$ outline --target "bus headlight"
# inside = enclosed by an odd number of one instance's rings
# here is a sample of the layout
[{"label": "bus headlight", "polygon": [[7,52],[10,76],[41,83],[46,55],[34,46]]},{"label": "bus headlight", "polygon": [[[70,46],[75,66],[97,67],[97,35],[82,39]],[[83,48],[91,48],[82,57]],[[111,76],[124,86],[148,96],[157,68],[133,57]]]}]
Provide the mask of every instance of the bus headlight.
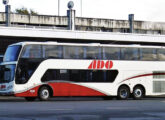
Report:
[{"label": "bus headlight", "polygon": [[9,85],[6,90],[12,89],[13,87],[13,85]]},{"label": "bus headlight", "polygon": [[4,91],[9,90],[13,88],[13,85],[9,85],[7,88],[6,85],[1,85],[0,87],[0,91]]}]

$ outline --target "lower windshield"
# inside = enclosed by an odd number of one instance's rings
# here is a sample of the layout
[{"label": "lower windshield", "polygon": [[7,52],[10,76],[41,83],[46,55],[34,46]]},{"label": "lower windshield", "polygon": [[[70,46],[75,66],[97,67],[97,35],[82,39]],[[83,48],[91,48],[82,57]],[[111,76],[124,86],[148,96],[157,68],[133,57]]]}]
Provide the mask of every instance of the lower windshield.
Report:
[{"label": "lower windshield", "polygon": [[15,65],[1,65],[0,68],[0,83],[8,83],[14,80],[15,70]]},{"label": "lower windshield", "polygon": [[20,45],[15,45],[13,46],[9,46],[6,51],[5,54],[4,58],[4,62],[17,61],[19,53],[20,53],[21,47]]}]

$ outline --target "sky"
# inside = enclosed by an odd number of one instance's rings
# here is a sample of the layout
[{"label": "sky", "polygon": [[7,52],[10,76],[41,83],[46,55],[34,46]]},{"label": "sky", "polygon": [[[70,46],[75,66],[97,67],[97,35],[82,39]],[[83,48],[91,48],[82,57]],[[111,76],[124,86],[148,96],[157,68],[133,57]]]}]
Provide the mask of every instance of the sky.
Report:
[{"label": "sky", "polygon": [[[164,22],[165,22],[165,0],[76,0],[72,0],[74,3],[74,8],[72,8],[76,10],[76,16],[79,17],[99,18],[112,19],[128,20],[128,14],[134,14],[135,16],[135,20],[149,21]],[[25,7],[29,9],[32,9],[40,14],[45,15],[58,15],[58,0],[9,0],[9,5],[11,5],[11,8],[13,12],[16,8],[20,8]],[[70,0],[59,0],[60,2],[60,15],[62,16],[66,16],[67,4]],[[4,6],[1,1],[0,6],[0,12],[4,12],[5,10],[5,6]],[[81,10],[81,1],[82,1],[82,13]]]}]

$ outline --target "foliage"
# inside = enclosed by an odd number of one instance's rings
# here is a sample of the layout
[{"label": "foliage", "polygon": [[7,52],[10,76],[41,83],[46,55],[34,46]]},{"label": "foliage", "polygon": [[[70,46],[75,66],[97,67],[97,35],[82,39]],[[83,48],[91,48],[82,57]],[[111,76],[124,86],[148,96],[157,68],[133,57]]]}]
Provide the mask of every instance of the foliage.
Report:
[{"label": "foliage", "polygon": [[27,8],[23,7],[21,8],[19,8],[15,9],[15,13],[29,15],[38,15],[38,13],[31,9],[29,11]]}]

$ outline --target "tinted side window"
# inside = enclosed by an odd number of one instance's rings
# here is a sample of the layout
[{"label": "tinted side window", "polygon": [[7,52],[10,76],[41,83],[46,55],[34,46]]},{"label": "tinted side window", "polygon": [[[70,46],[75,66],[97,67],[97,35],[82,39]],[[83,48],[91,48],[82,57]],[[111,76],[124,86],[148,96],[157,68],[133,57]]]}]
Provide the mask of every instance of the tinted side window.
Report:
[{"label": "tinted side window", "polygon": [[83,47],[79,46],[64,46],[64,58],[67,59],[83,59],[84,53],[83,51]]},{"label": "tinted side window", "polygon": [[113,60],[119,60],[120,58],[120,48],[110,47],[106,47],[104,48],[103,49],[103,59],[105,59],[108,60],[106,59]]},{"label": "tinted side window", "polygon": [[42,58],[43,57],[42,53],[42,49],[41,45],[26,45],[25,47],[24,45],[23,53],[22,51],[21,58]]},{"label": "tinted side window", "polygon": [[60,71],[50,69],[49,71],[48,69],[44,75],[41,80],[43,81],[41,82],[52,81],[56,79],[61,79],[59,77],[60,73],[57,73]]},{"label": "tinted side window", "polygon": [[99,47],[84,47],[84,55],[85,53],[84,57],[87,59],[101,59],[101,48]]},{"label": "tinted side window", "polygon": [[62,58],[63,54],[62,50],[62,46],[48,45],[44,45],[43,48],[43,53],[45,58],[55,58],[59,59]]},{"label": "tinted side window", "polygon": [[163,61],[165,61],[165,49],[159,49],[157,50],[158,60]]},{"label": "tinted side window", "polygon": [[141,49],[140,50],[140,60],[145,60],[150,61],[157,60],[157,53],[156,49],[148,48],[143,48]]},{"label": "tinted side window", "polygon": [[138,48],[121,48],[121,60],[138,60],[139,58],[139,52]]},{"label": "tinted side window", "polygon": [[64,81],[81,82],[97,82],[95,83],[100,82],[114,82],[114,81],[116,78],[118,74],[118,71],[116,70],[103,70],[105,71],[101,70],[56,70],[58,69],[54,70],[50,69],[46,71],[46,72],[43,76],[41,80],[42,82],[51,81],[56,81],[54,80],[62,81],[60,80]]},{"label": "tinted side window", "polygon": [[38,67],[38,66],[41,62],[43,60],[37,59],[27,59],[21,58],[23,59],[20,59],[17,66],[16,75],[16,84],[25,84],[27,81],[28,83],[28,81],[31,77],[35,71]]}]

